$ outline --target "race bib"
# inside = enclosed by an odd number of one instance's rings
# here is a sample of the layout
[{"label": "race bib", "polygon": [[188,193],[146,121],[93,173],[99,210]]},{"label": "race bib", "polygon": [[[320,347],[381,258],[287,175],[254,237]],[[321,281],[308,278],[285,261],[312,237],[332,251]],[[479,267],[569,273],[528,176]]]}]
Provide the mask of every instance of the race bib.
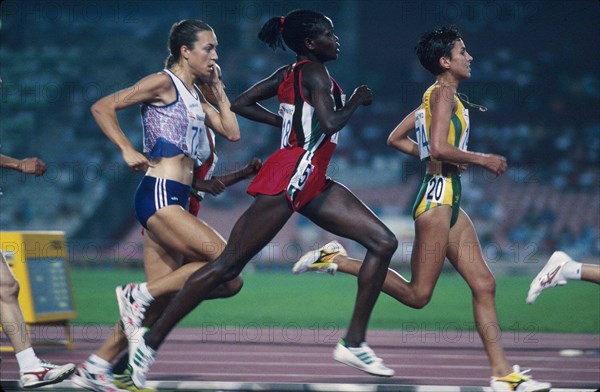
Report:
[{"label": "race bib", "polygon": [[314,170],[314,166],[311,161],[313,154],[308,151],[303,154],[302,158],[295,171],[290,181],[288,188],[288,193],[291,197],[293,199],[297,191],[301,191],[304,187],[308,180],[311,174]]},{"label": "race bib", "polygon": [[425,197],[428,202],[438,203],[439,204],[443,203],[444,196],[446,184],[446,178],[442,175],[435,175],[428,181],[426,189]]},{"label": "race bib", "polygon": [[290,147],[289,140],[292,128],[293,115],[295,111],[295,106],[287,103],[282,103],[280,105],[278,114],[282,117],[283,121],[282,126],[282,132],[281,143],[280,148],[286,148]]},{"label": "race bib", "polygon": [[210,147],[206,133],[205,122],[205,116],[203,112],[190,112],[188,118],[188,129],[186,133],[186,142],[193,157],[197,158],[203,161],[207,158],[210,153]]},{"label": "race bib", "polygon": [[428,139],[427,134],[427,126],[426,122],[425,109],[418,109],[415,114],[415,128],[420,159],[422,160],[430,156],[430,152]]}]

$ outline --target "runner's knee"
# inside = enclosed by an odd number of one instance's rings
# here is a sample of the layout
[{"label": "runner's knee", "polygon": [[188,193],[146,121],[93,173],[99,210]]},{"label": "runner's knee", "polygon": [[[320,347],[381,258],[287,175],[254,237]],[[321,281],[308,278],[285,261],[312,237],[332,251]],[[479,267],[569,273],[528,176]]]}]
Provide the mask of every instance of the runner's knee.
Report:
[{"label": "runner's knee", "polygon": [[397,249],[398,245],[398,241],[395,235],[391,231],[387,230],[383,230],[382,232],[377,235],[374,239],[374,243],[372,251],[379,255],[385,259],[390,259]]},{"label": "runner's knee", "polygon": [[225,289],[222,298],[232,297],[233,296],[240,292],[243,286],[243,279],[238,274],[238,276],[231,280],[224,283],[223,285]]},{"label": "runner's knee", "polygon": [[476,297],[483,296],[494,296],[496,291],[496,282],[494,276],[490,273],[484,276],[477,278],[474,282],[470,283],[470,287],[474,296]]},{"label": "runner's knee", "polygon": [[416,290],[411,298],[409,298],[406,304],[411,307],[415,309],[421,309],[425,307],[430,301],[432,297],[432,291],[427,291],[421,290],[423,291]]},{"label": "runner's knee", "polygon": [[[233,280],[240,275],[243,268],[243,264],[232,262],[220,261],[222,262],[216,262],[212,267],[215,273],[219,278],[220,282],[229,282]],[[241,289],[241,285],[239,288]]]}]

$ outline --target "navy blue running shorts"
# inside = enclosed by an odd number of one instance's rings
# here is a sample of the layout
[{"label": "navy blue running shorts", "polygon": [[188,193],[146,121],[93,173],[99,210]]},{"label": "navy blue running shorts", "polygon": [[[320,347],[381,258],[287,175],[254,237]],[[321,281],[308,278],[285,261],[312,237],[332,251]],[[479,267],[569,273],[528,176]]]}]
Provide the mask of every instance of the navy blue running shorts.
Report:
[{"label": "navy blue running shorts", "polygon": [[145,176],[138,186],[135,195],[135,209],[136,217],[143,227],[147,229],[147,221],[159,209],[169,205],[179,205],[185,209],[188,204],[191,186],[176,181],[149,176]]}]

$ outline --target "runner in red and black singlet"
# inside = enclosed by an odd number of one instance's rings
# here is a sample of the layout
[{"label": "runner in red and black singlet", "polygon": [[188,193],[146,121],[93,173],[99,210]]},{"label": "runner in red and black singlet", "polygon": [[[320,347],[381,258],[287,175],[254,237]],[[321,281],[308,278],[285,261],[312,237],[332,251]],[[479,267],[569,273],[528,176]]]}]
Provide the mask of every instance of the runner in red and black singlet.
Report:
[{"label": "runner in red and black singlet", "polygon": [[[335,348],[334,359],[374,375],[390,377],[395,371],[386,367],[365,342],[368,322],[382,286],[390,260],[397,247],[397,238],[355,195],[342,185],[326,178],[325,173],[337,139],[337,134],[348,122],[355,110],[372,102],[372,93],[366,85],[356,88],[346,103],[343,102],[341,90],[332,80],[324,63],[337,59],[340,45],[329,18],[318,12],[297,9],[284,17],[269,19],[260,31],[259,38],[271,47],[288,47],[296,53],[295,67],[286,65],[242,94],[232,105],[233,111],[249,119],[282,129],[282,146],[264,164],[248,191],[255,196],[255,200],[236,222],[223,252],[216,260],[193,274],[149,332],[140,339],[135,352],[135,360],[130,362],[134,380],[144,380],[156,356],[156,351],[176,324],[201,302],[209,297],[211,291],[219,285],[237,277],[248,262],[265,246],[269,243],[296,211],[331,233],[356,241],[367,249],[358,280],[358,291],[351,321],[345,336]],[[258,103],[276,96],[280,99],[280,114],[270,112]]]}]

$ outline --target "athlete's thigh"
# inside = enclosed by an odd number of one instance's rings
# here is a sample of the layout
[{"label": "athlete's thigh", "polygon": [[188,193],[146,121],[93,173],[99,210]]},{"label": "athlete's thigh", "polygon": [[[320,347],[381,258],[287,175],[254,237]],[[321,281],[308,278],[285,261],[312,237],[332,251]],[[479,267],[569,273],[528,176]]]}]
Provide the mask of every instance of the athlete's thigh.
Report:
[{"label": "athlete's thigh", "polygon": [[441,273],[446,256],[446,251],[449,238],[449,233],[452,210],[450,206],[444,205],[436,207],[421,214],[415,221],[415,238],[411,256],[411,283],[424,293],[431,293]]},{"label": "athlete's thigh", "polygon": [[229,238],[224,254],[219,260],[226,260],[227,264],[233,264],[246,263],[272,240],[289,219],[294,212],[290,205],[289,201],[283,192],[276,195],[268,195],[258,194],[251,205],[240,217],[234,225]]},{"label": "athlete's thigh", "polygon": [[5,287],[9,287],[13,285],[17,282],[15,277],[2,252],[0,252],[0,287],[4,288]]},{"label": "athlete's thigh", "polygon": [[388,235],[392,233],[379,218],[359,199],[348,188],[338,183],[335,182],[299,211],[299,212],[323,229],[333,234],[352,239],[360,243],[364,244],[365,241],[377,236]]},{"label": "athlete's thigh", "polygon": [[145,229],[144,236],[143,263],[147,281],[152,281],[162,277],[181,267],[183,260],[183,256],[179,253],[171,249],[161,246],[157,241],[153,233]]},{"label": "athlete's thigh", "polygon": [[451,228],[447,255],[454,268],[462,275],[470,286],[478,279],[485,278],[491,278],[492,274],[485,261],[476,231],[468,215],[461,209],[455,225]]},{"label": "athlete's thigh", "polygon": [[148,221],[147,225],[157,245],[168,251],[176,253],[191,261],[214,261],[221,253],[225,245],[225,241],[222,236],[204,222],[196,218],[179,206],[167,206],[157,211]]}]

